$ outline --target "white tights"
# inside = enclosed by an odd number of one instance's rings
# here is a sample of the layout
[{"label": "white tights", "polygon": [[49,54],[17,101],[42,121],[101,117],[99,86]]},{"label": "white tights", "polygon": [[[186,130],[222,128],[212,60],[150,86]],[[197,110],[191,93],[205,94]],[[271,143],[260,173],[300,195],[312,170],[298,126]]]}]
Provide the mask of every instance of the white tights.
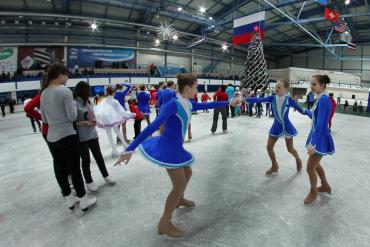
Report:
[{"label": "white tights", "polygon": [[105,129],[107,136],[113,150],[116,150],[116,145],[113,138],[112,133],[112,129],[121,141],[125,148],[126,146],[123,136],[118,127],[119,126],[113,126],[115,127]]}]

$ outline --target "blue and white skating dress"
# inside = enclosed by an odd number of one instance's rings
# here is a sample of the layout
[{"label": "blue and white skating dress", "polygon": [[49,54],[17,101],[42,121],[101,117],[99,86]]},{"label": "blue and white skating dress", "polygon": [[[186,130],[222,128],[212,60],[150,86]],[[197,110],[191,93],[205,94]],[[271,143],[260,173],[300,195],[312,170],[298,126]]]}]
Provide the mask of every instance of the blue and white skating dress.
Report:
[{"label": "blue and white skating dress", "polygon": [[150,94],[147,92],[141,91],[137,93],[137,97],[138,107],[141,113],[145,115],[150,115],[150,109],[149,105],[150,101]]},{"label": "blue and white skating dress", "polygon": [[329,97],[324,93],[319,95],[313,107],[310,111],[306,109],[305,111],[308,116],[312,119],[311,129],[306,143],[306,147],[314,147],[317,154],[324,155],[331,154],[335,153],[335,148],[332,136],[329,127],[329,122],[331,111],[332,105]]},{"label": "blue and white skating dress", "polygon": [[269,132],[269,136],[277,138],[281,137],[282,138],[291,138],[297,135],[298,133],[289,119],[289,111],[290,107],[295,108],[299,112],[304,114],[304,110],[298,105],[294,99],[287,95],[281,97],[277,95],[273,95],[275,96],[271,96],[263,98],[251,97],[246,99],[247,102],[252,103],[271,103],[272,110],[274,114],[274,121],[272,126]]},{"label": "blue and white skating dress", "polygon": [[[192,110],[203,110],[227,106],[230,102],[226,101],[203,103],[192,102],[180,96],[172,99],[169,102],[162,106],[162,110],[156,119],[151,124],[147,126],[141,134],[126,148],[125,153],[131,153],[138,147],[145,157],[157,165],[167,168],[180,168],[188,166],[192,164],[194,160],[194,156],[183,148],[184,138],[191,120]],[[151,137],[149,136],[159,129],[163,123],[165,126],[164,131],[159,136]]]}]

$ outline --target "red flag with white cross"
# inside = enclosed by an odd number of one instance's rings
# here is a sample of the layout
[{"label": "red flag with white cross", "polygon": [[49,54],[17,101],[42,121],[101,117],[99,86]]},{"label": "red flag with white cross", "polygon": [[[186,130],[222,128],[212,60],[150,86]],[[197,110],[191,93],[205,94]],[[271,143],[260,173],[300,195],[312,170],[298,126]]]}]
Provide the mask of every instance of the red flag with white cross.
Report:
[{"label": "red flag with white cross", "polygon": [[329,8],[325,8],[325,18],[329,20],[330,20],[335,23],[338,22],[340,15],[338,12]]}]

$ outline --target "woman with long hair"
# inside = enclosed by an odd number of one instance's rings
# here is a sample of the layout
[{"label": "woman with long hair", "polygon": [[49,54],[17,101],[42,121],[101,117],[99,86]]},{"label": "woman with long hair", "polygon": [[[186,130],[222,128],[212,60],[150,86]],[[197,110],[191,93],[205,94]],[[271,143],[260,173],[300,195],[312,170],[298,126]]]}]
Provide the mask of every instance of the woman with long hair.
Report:
[{"label": "woman with long hair", "polygon": [[109,176],[100,147],[99,143],[98,134],[95,127],[96,123],[93,107],[89,99],[91,95],[91,88],[89,84],[84,81],[80,81],[76,86],[74,90],[74,97],[75,103],[77,110],[77,118],[76,123],[80,144],[80,153],[82,161],[82,169],[86,184],[87,189],[93,192],[97,191],[97,187],[92,178],[91,174],[90,165],[91,161],[90,156],[90,150],[102,175],[106,182],[110,184],[115,184],[114,180]]},{"label": "woman with long hair", "polygon": [[[68,70],[63,64],[53,64],[48,70],[48,74],[46,84],[41,96],[41,113],[43,122],[47,123],[49,128],[47,135],[47,139],[51,153],[55,161],[55,170],[57,181],[61,188],[63,195],[66,199],[68,207],[72,210],[79,201],[80,208],[85,211],[91,206],[97,203],[96,197],[89,198],[86,193],[80,167],[79,139],[73,124],[77,117],[77,112],[74,104],[72,91],[65,86],[68,79]],[[72,182],[76,192],[77,198],[71,193],[71,189],[68,180],[68,174],[71,174]]]}]

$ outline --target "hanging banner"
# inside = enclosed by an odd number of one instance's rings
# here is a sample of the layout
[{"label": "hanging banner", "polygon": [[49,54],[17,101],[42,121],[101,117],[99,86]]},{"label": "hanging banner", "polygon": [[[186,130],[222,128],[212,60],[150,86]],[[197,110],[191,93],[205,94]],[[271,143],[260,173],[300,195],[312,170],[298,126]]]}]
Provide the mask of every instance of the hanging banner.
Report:
[{"label": "hanging banner", "polygon": [[63,62],[64,58],[64,47],[20,47],[19,50],[18,62],[18,66],[24,70],[39,70],[43,69],[51,64],[58,62]]},{"label": "hanging banner", "polygon": [[76,65],[83,66],[95,66],[96,61],[101,61],[104,65],[111,64],[117,62],[135,63],[135,54],[134,50],[130,49],[123,49],[95,48],[68,48],[67,57],[67,63],[69,67]]},{"label": "hanging banner", "polygon": [[0,47],[0,73],[4,72],[5,73],[9,72],[13,72],[17,70],[17,61],[18,49],[15,47]]}]

